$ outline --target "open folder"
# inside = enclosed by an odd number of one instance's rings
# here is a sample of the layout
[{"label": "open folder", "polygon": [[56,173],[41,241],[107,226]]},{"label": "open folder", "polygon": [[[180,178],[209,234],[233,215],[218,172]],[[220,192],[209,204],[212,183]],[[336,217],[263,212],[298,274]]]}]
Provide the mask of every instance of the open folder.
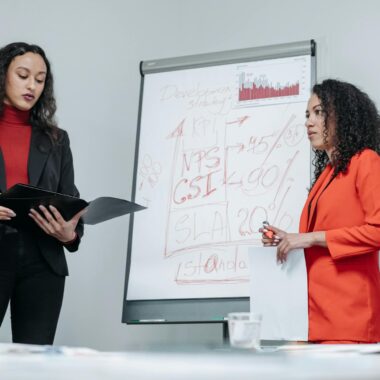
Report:
[{"label": "open folder", "polygon": [[10,221],[0,221],[5,224],[16,228],[27,229],[35,227],[35,223],[28,214],[30,209],[33,208],[39,212],[39,204],[47,207],[51,205],[57,208],[65,220],[69,220],[77,213],[81,210],[87,207],[87,211],[82,217],[83,223],[93,225],[113,218],[145,209],[146,207],[137,204],[126,200],[110,197],[100,197],[90,202],[88,202],[82,199],[68,195],[45,190],[37,187],[23,184],[17,184],[12,187],[0,195],[0,205],[13,210],[17,214]]}]

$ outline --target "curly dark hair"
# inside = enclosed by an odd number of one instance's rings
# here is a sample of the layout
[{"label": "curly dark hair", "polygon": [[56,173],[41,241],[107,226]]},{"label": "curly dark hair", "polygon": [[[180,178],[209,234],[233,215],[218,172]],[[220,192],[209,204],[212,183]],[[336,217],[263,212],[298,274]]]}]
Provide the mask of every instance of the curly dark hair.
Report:
[{"label": "curly dark hair", "polygon": [[[380,153],[380,119],[378,111],[374,103],[367,94],[363,92],[353,85],[349,83],[331,79],[326,79],[322,83],[314,85],[312,92],[319,98],[324,114],[324,135],[327,139],[328,120],[333,117],[336,126],[333,138],[333,142],[334,150],[332,154],[332,164],[334,168],[334,177],[341,173],[346,173],[349,162],[354,155],[368,148]],[[314,184],[330,160],[324,150],[314,150],[315,156],[313,162],[315,167],[314,174]]]},{"label": "curly dark hair", "polygon": [[29,52],[37,54],[41,56],[46,64],[47,70],[43,92],[37,102],[30,111],[30,122],[33,127],[40,129],[50,137],[53,142],[57,140],[58,136],[58,128],[55,120],[56,104],[53,88],[53,77],[49,61],[47,58],[43,49],[37,45],[33,45],[22,42],[17,42],[15,43],[11,43],[0,49],[0,117],[3,113],[5,93],[6,76],[9,66],[14,58]]}]

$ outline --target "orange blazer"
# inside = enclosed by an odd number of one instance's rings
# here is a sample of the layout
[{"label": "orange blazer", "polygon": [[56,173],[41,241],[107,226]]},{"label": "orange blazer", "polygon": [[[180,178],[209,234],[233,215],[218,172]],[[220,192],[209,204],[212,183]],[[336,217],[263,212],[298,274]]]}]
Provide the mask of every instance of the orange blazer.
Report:
[{"label": "orange blazer", "polygon": [[314,246],[305,250],[308,283],[309,341],[330,340],[349,340],[361,342],[380,342],[380,280],[378,251],[380,247],[380,156],[374,151],[367,149],[352,158],[346,174],[340,174],[331,181],[333,170],[331,165],[327,165],[310,192],[300,219],[300,232],[326,231],[327,248]]}]

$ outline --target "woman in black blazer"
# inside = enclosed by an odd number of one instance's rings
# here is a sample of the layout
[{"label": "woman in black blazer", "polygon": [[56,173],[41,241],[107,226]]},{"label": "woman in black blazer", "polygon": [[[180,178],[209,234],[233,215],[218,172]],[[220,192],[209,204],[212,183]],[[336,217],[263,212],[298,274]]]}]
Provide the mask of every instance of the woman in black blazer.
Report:
[{"label": "woman in black blazer", "polygon": [[[73,161],[67,133],[57,127],[54,118],[56,108],[53,90],[53,79],[48,60],[40,47],[23,43],[12,43],[0,49],[0,192],[19,182],[37,186],[45,189],[78,197],[79,193],[74,183]],[[53,342],[63,298],[65,276],[69,275],[63,247],[72,252],[77,251],[83,231],[83,225],[80,218],[84,210],[74,216],[71,220],[65,221],[57,210],[51,206],[47,208],[40,206],[39,212],[31,210],[29,215],[36,225],[35,230],[17,230],[6,223],[15,216],[13,210],[0,206],[0,325],[4,317],[9,301],[11,306],[11,320],[13,341],[18,343],[49,344]]]}]

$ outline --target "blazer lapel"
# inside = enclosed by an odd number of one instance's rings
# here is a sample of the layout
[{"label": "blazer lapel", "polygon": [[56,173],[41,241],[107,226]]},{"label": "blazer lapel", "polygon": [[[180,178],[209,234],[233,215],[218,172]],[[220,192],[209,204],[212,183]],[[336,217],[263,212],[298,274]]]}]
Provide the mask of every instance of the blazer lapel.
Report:
[{"label": "blazer lapel", "polygon": [[322,194],[329,185],[332,179],[333,169],[330,164],[323,172],[318,179],[317,182],[313,188],[314,191],[311,192],[308,198],[307,203],[309,206],[312,201],[310,208],[306,211],[308,211],[307,226],[307,231],[309,231],[314,215],[318,201],[318,200]]},{"label": "blazer lapel", "polygon": [[33,126],[32,131],[30,149],[28,161],[28,172],[30,185],[37,186],[48,157],[52,148],[52,144],[48,136],[41,131],[34,127]]},{"label": "blazer lapel", "polygon": [[299,232],[301,233],[305,233],[307,232],[308,220],[308,204],[309,204],[308,200],[307,200],[303,208],[300,219],[299,228]]},{"label": "blazer lapel", "polygon": [[5,165],[1,148],[0,149],[0,193],[6,191],[6,184],[5,169]]}]

